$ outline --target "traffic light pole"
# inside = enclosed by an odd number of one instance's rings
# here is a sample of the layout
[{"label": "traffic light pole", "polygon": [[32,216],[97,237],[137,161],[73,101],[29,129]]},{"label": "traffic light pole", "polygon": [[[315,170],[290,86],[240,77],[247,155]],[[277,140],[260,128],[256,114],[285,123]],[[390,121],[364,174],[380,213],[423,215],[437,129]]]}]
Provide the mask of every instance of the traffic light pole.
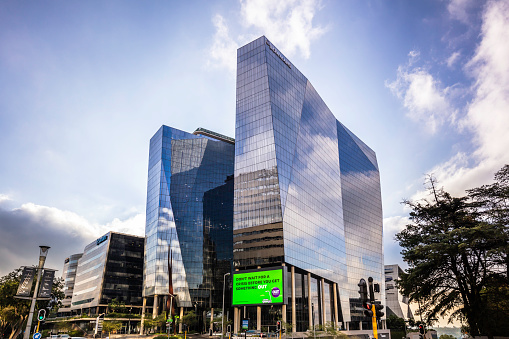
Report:
[{"label": "traffic light pole", "polygon": [[377,323],[376,312],[375,304],[373,304],[371,305],[373,314],[372,319],[373,333],[374,339],[378,339]]}]

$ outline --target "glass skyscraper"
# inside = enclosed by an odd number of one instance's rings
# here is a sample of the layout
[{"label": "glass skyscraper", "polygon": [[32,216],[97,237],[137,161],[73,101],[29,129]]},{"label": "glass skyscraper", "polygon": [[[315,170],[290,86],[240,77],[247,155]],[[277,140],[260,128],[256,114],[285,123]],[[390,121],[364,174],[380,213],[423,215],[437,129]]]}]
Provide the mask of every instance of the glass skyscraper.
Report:
[{"label": "glass skyscraper", "polygon": [[143,294],[154,300],[153,315],[160,313],[158,309],[162,303],[158,296],[168,296],[168,248],[172,251],[172,286],[180,308],[188,307],[219,308],[224,274],[231,271],[284,267],[283,305],[246,306],[234,309],[234,331],[240,330],[240,319],[252,319],[249,326],[257,329],[274,324],[279,318],[291,324],[294,331],[304,332],[315,324],[332,323],[347,329],[371,328],[371,322],[362,316],[357,284],[361,278],[372,277],[381,287],[376,300],[385,300],[382,239],[383,228],[379,172],[375,152],[338,121],[306,77],[264,36],[237,50],[236,140],[200,128],[192,134],[164,126],[151,138],[150,147],[147,204],[145,269]]},{"label": "glass skyscraper", "polygon": [[152,310],[154,315],[163,312],[163,297],[167,298],[169,291],[169,252],[171,248],[171,267],[173,292],[176,296],[177,307],[195,307],[203,310],[221,306],[223,274],[231,271],[233,251],[232,247],[234,150],[234,139],[200,128],[192,134],[163,125],[150,140],[146,226],[145,235],[146,239],[144,271],[143,295],[153,300]]},{"label": "glass skyscraper", "polygon": [[[296,331],[305,331],[313,321],[317,324],[332,322],[342,323],[352,329],[359,327],[362,320],[357,285],[360,278],[373,277],[375,282],[383,285],[382,214],[379,175],[375,153],[337,120],[306,77],[264,36],[238,49],[237,55],[237,78],[234,210],[234,265],[238,270],[285,265],[287,273],[286,304],[282,308],[281,318],[294,325]],[[257,312],[252,308],[237,317],[250,318]],[[376,299],[385,300],[384,287]],[[261,326],[266,326],[263,317]]]}]

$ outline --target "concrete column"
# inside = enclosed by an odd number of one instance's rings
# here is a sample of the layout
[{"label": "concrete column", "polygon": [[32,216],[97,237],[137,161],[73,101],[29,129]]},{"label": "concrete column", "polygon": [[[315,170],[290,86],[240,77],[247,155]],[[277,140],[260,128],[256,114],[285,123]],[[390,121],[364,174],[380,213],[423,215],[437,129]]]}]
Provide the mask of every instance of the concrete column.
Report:
[{"label": "concrete column", "polygon": [[256,329],[260,331],[261,331],[261,306],[257,306],[257,327]]},{"label": "concrete column", "polygon": [[180,314],[179,329],[179,333],[182,333],[182,321],[184,314],[184,308],[182,307],[180,307]]},{"label": "concrete column", "polygon": [[238,325],[237,327],[239,315],[238,314],[239,309],[238,307],[234,307],[234,312],[233,327],[233,331],[234,333],[238,333]]},{"label": "concrete column", "polygon": [[144,323],[146,308],[146,297],[143,297],[143,302],[142,311],[140,327],[140,335],[143,335],[144,327]]},{"label": "concrete column", "polygon": [[335,283],[333,283],[333,291],[334,309],[334,325],[335,329],[338,329],[338,297],[337,284]]},{"label": "concrete column", "polygon": [[346,330],[349,331],[349,322],[346,322]]},{"label": "concrete column", "polygon": [[325,295],[324,291],[325,283],[323,277],[321,280],[321,296],[322,314],[322,325],[325,326],[326,324],[326,317],[325,306],[326,308],[325,301]]},{"label": "concrete column", "polygon": [[362,321],[358,322],[360,323],[360,328],[359,326],[360,330],[363,330]]},{"label": "concrete column", "polygon": [[307,283],[308,291],[307,289],[308,299],[308,311],[309,325],[309,329],[312,329],[313,325],[313,318],[312,307],[311,288],[311,273],[308,272],[307,275]]},{"label": "concrete column", "polygon": [[154,294],[154,298],[152,318],[156,318],[158,314],[158,295],[156,294],[155,296]]},{"label": "concrete column", "polygon": [[214,312],[214,308],[211,308],[211,311],[210,324],[209,328],[213,330],[213,324]]},{"label": "concrete column", "polygon": [[292,300],[292,332],[295,333],[296,331],[296,302],[295,283],[295,270],[294,266],[291,266],[291,280]]}]

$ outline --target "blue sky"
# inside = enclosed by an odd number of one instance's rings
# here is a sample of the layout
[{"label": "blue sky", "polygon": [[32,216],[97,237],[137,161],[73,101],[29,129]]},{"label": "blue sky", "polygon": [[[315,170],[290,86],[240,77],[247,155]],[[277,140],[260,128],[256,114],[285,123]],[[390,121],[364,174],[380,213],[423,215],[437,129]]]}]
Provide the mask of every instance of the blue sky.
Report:
[{"label": "blue sky", "polygon": [[191,132],[199,126],[234,137],[236,48],[265,34],[308,78],[338,119],[377,152],[382,182],[386,262],[403,264],[393,235],[407,223],[408,211],[399,203],[405,198],[422,198],[424,175],[431,172],[452,194],[461,195],[465,189],[491,182],[494,172],[508,162],[509,136],[509,2],[503,1],[448,0],[426,1],[281,0],[205,1],[0,1],[0,250],[2,275],[21,265],[35,264],[40,244],[51,245],[47,265],[60,270],[66,255],[82,251],[83,246],[111,229],[143,236],[149,139],[162,124]]}]

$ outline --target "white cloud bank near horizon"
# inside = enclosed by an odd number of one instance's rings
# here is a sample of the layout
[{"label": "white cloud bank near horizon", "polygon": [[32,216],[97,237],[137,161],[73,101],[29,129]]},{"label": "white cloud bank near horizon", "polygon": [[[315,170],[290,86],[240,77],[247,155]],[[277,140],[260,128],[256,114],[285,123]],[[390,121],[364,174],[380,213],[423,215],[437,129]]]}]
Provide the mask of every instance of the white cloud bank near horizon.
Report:
[{"label": "white cloud bank near horizon", "polygon": [[316,12],[321,9],[320,0],[284,0],[280,1],[262,0],[240,0],[240,10],[238,14],[238,22],[232,24],[239,25],[241,33],[234,37],[231,36],[228,24],[222,15],[218,14],[213,15],[212,21],[216,31],[213,37],[213,41],[208,53],[209,58],[207,64],[211,66],[228,69],[231,74],[235,74],[236,66],[236,55],[232,51],[264,34],[274,44],[287,56],[291,57],[298,54],[307,60],[311,54],[311,42],[317,39],[327,32],[328,28],[312,24]]},{"label": "white cloud bank near horizon", "polygon": [[61,273],[64,259],[69,255],[82,252],[85,246],[107,232],[112,231],[140,236],[144,236],[145,214],[137,214],[127,219],[123,220],[116,218],[105,224],[91,222],[82,216],[70,211],[65,211],[57,208],[39,205],[32,203],[25,203],[15,208],[1,207],[11,201],[6,195],[0,195],[0,225],[2,225],[2,236],[0,240],[0,255],[3,259],[0,263],[0,277],[11,271],[24,265],[28,266],[37,264],[39,250],[37,246],[46,245],[51,247],[45,266],[59,270],[58,277]]}]

